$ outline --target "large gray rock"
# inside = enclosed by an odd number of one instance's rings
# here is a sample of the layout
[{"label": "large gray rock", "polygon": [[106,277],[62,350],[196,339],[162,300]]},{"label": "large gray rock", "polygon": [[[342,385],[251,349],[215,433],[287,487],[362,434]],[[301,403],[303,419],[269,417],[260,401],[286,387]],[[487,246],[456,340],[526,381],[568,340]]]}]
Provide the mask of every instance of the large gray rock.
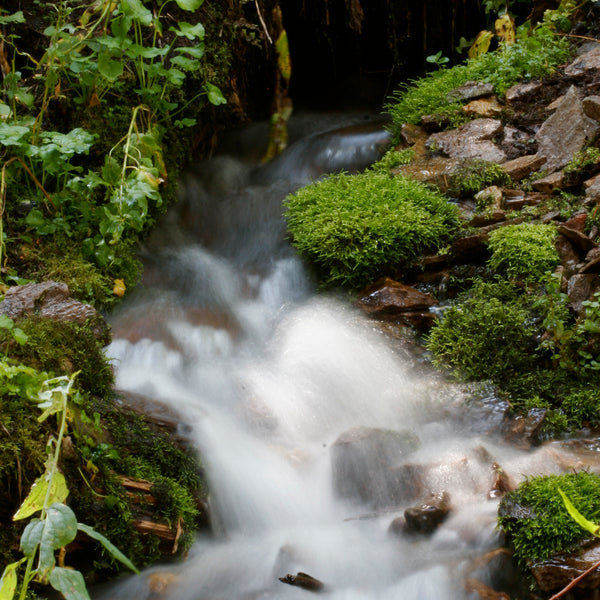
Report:
[{"label": "large gray rock", "polygon": [[451,158],[474,158],[502,164],[506,159],[506,154],[492,141],[493,137],[502,134],[502,122],[496,119],[482,118],[470,122],[454,130],[435,133],[430,136],[427,142],[429,149],[440,150]]},{"label": "large gray rock", "polygon": [[409,431],[397,431],[375,428],[359,427],[343,433],[336,441],[331,448],[332,471],[334,490],[339,497],[361,502],[376,508],[391,507],[409,502],[421,496],[423,492],[423,468],[417,465],[406,464],[406,459],[419,445],[417,437]]},{"label": "large gray rock", "polygon": [[538,144],[537,156],[544,157],[546,161],[542,168],[551,173],[555,172],[563,167],[584,147],[586,143],[594,139],[598,132],[600,127],[597,122],[585,115],[582,103],[574,86],[571,87],[556,110],[541,126],[535,137]]},{"label": "large gray rock", "polygon": [[593,49],[583,54],[566,67],[565,72],[567,76],[576,78],[584,76],[587,72],[600,70],[600,48],[596,45]]}]

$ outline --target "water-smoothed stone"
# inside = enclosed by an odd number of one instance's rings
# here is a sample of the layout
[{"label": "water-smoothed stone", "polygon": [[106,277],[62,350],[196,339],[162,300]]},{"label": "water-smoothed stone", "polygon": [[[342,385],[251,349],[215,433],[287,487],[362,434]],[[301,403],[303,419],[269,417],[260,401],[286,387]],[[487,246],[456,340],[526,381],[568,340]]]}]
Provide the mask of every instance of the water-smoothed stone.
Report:
[{"label": "water-smoothed stone", "polygon": [[407,508],[404,512],[404,517],[406,525],[406,532],[410,534],[431,534],[447,519],[451,511],[450,495],[444,491],[430,494],[417,505]]},{"label": "water-smoothed stone", "polygon": [[447,93],[446,97],[449,102],[473,100],[494,94],[493,84],[474,81],[469,81]]},{"label": "water-smoothed stone", "polygon": [[412,501],[422,493],[422,473],[419,465],[406,465],[406,459],[419,445],[418,438],[410,431],[397,431],[375,428],[359,427],[343,433],[331,447],[332,473],[334,490],[339,497],[366,503],[376,508],[392,506]]},{"label": "water-smoothed stone", "polygon": [[501,163],[506,160],[506,155],[491,139],[502,132],[502,122],[496,119],[483,118],[472,121],[454,130],[435,133],[430,136],[427,143],[430,150],[439,150],[452,158],[475,158],[492,162]]},{"label": "water-smoothed stone", "polygon": [[511,420],[506,423],[505,434],[506,441],[520,448],[526,449],[540,443],[539,436],[548,410],[544,408],[533,408],[528,411],[527,415],[515,415]]},{"label": "water-smoothed stone", "polygon": [[536,155],[526,155],[503,163],[502,167],[513,181],[519,181],[540,168],[545,161],[545,159]]},{"label": "water-smoothed stone", "polygon": [[105,343],[109,342],[108,328],[104,320],[95,308],[72,298],[67,284],[62,282],[47,281],[40,283],[29,283],[24,285],[11,287],[6,293],[4,299],[0,304],[0,314],[6,315],[12,319],[17,320],[23,317],[36,315],[46,319],[75,323],[81,325],[89,324],[96,337]]},{"label": "water-smoothed stone", "polygon": [[598,123],[585,115],[582,104],[575,87],[571,86],[564,98],[556,110],[542,125],[536,134],[535,138],[538,144],[537,155],[546,158],[543,168],[552,173],[564,167],[573,157],[579,151],[591,140],[595,137],[600,127]]},{"label": "water-smoothed stone", "polygon": [[580,313],[583,309],[583,302],[589,300],[600,287],[600,279],[597,274],[591,273],[585,273],[583,274],[576,274],[569,278],[568,283],[568,290],[569,304],[576,313]]},{"label": "water-smoothed stone", "polygon": [[398,282],[388,277],[379,280],[367,288],[359,294],[358,304],[362,310],[369,314],[385,313],[390,314],[404,313],[410,311],[421,311],[426,310],[437,304],[437,300],[430,294],[421,292],[410,286]]},{"label": "water-smoothed stone", "polygon": [[279,578],[279,581],[294,586],[313,592],[319,592],[323,590],[325,586],[322,582],[308,574],[301,572],[299,572],[295,575],[288,574]]},{"label": "water-smoothed stone", "polygon": [[[537,583],[541,590],[548,593],[561,589],[600,561],[600,541],[593,541],[570,554],[558,554],[547,560],[534,563],[529,567]],[[576,584],[577,589],[594,589],[600,586],[600,570],[596,569]]]}]

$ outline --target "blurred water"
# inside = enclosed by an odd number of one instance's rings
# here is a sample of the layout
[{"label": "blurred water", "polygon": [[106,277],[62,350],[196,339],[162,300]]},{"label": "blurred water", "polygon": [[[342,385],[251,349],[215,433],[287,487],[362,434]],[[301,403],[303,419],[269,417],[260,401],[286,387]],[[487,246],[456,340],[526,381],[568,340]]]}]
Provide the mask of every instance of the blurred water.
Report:
[{"label": "blurred water", "polygon": [[[302,263],[286,242],[281,203],[286,194],[322,172],[359,168],[376,159],[384,136],[377,127],[371,134],[362,127],[324,134],[321,121],[319,133],[300,140],[272,165],[261,168],[243,156],[221,156],[201,165],[181,182],[181,199],[150,241],[144,256],[146,269],[144,282],[113,318],[115,339],[108,351],[117,369],[117,387],[163,402],[178,414],[200,451],[209,478],[215,537],[200,536],[186,561],[178,567],[156,567],[116,585],[105,598],[154,598],[147,580],[166,569],[171,579],[160,598],[183,600],[304,598],[309,592],[280,582],[279,577],[303,571],[325,582],[324,597],[339,600],[459,600],[468,597],[460,581],[472,557],[496,544],[495,519],[496,501],[488,499],[491,477],[489,456],[515,474],[551,471],[556,465],[544,455],[524,454],[477,433],[484,425],[458,418],[466,397],[463,390],[416,370],[404,354],[345,301],[317,293]],[[403,538],[389,534],[389,524],[406,506],[375,510],[356,498],[338,498],[332,482],[331,447],[341,434],[358,426],[409,432],[419,441],[410,454],[410,463],[424,466],[425,490],[450,493],[453,515],[429,538]]]}]

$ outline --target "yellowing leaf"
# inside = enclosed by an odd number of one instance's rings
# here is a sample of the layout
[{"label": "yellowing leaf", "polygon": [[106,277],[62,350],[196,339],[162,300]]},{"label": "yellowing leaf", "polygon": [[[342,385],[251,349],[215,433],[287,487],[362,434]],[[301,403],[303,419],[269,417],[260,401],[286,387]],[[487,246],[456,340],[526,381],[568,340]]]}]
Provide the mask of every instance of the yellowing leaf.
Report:
[{"label": "yellowing leaf", "polygon": [[47,479],[47,471],[35,481],[29,494],[13,517],[13,520],[19,520],[28,517],[44,508],[44,504],[48,495],[48,504],[64,502],[69,494],[65,478],[61,473],[55,472],[52,478],[49,493],[48,491],[49,485]]},{"label": "yellowing leaf", "polygon": [[514,44],[516,40],[516,35],[514,19],[508,14],[504,14],[503,16],[499,18],[495,21],[495,25],[496,35],[502,40],[508,44]]},{"label": "yellowing leaf", "polygon": [[488,51],[490,43],[493,37],[493,33],[484,29],[483,31],[479,32],[473,44],[468,52],[468,58],[474,58],[481,55],[486,53]]},{"label": "yellowing leaf", "polygon": [[292,71],[287,34],[284,29],[279,36],[275,44],[278,61],[278,67],[281,74],[285,81],[289,83],[291,77]]},{"label": "yellowing leaf", "polygon": [[113,293],[118,296],[120,297],[124,296],[126,289],[126,287],[123,279],[115,279],[114,282]]}]

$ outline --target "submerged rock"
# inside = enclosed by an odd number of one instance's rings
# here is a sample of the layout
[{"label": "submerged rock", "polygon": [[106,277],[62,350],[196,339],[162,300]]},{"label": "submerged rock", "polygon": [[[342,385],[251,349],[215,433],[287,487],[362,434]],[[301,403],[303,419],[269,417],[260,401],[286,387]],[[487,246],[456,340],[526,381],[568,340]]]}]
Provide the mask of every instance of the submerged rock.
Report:
[{"label": "submerged rock", "polygon": [[444,491],[437,493],[433,493],[429,495],[419,504],[409,508],[404,511],[404,517],[406,524],[406,533],[429,534],[434,532],[442,522],[446,520],[451,512],[450,497],[448,493]]},{"label": "submerged rock", "polygon": [[279,581],[294,586],[299,587],[312,592],[319,592],[323,590],[325,586],[322,582],[308,574],[299,571],[295,576],[290,574],[280,578]]},{"label": "submerged rock", "polygon": [[346,432],[339,437],[331,448],[332,471],[334,490],[339,497],[366,503],[376,508],[393,506],[412,501],[421,495],[423,487],[422,470],[418,465],[404,464],[405,459],[419,446],[418,438],[408,430],[402,432],[375,428],[359,427]]}]

